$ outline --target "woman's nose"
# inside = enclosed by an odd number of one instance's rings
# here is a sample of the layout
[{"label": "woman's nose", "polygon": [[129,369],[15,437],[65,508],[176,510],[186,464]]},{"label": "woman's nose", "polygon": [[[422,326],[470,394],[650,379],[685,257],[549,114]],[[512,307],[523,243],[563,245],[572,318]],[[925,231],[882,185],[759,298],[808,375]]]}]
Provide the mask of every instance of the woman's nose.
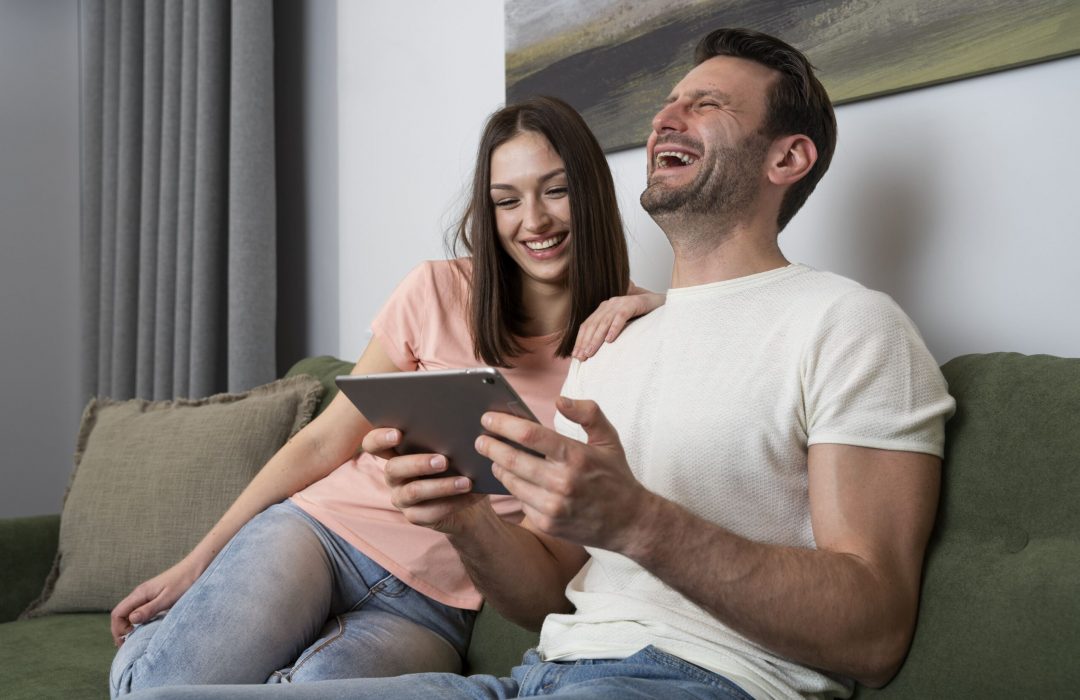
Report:
[{"label": "woman's nose", "polygon": [[540,232],[547,228],[551,222],[551,218],[544,203],[539,200],[534,200],[526,203],[525,208],[523,225],[526,230],[530,232]]}]

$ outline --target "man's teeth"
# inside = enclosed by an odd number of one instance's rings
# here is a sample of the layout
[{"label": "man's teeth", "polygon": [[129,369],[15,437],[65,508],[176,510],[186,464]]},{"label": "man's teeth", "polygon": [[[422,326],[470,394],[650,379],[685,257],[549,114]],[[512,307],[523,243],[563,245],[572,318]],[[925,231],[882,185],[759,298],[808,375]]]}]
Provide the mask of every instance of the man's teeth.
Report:
[{"label": "man's teeth", "polygon": [[679,161],[684,165],[691,165],[697,160],[686,153],[671,151],[663,151],[656,153],[655,158],[656,167],[659,168],[671,167],[669,159],[675,159]]},{"label": "man's teeth", "polygon": [[544,250],[555,246],[562,242],[566,234],[562,234],[538,241],[526,241],[525,244],[528,248],[535,251]]}]

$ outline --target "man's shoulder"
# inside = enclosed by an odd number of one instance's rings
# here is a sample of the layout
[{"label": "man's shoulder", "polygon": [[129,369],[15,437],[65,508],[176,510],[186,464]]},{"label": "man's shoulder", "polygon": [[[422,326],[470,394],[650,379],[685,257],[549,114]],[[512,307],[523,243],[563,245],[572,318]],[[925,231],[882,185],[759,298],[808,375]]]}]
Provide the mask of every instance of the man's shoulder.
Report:
[{"label": "man's shoulder", "polygon": [[798,313],[804,317],[819,318],[830,316],[856,316],[867,314],[874,316],[892,316],[902,312],[894,300],[886,293],[866,287],[858,281],[835,273],[807,267],[806,273],[795,278],[793,282],[797,287],[798,293],[794,295],[793,305],[798,309]]}]

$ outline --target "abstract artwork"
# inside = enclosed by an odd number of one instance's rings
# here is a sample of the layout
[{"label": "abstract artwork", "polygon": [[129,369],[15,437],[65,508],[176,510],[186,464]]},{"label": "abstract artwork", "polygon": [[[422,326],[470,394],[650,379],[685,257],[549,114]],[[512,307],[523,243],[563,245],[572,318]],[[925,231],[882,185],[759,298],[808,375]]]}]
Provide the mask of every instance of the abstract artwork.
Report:
[{"label": "abstract artwork", "polygon": [[1080,53],[1080,0],[639,0],[506,0],[506,89],[508,102],[539,93],[562,97],[582,113],[608,152],[643,145],[649,131],[649,120],[673,86],[690,68],[694,43],[711,29],[725,26],[750,28],[776,35],[808,54],[836,105]]}]

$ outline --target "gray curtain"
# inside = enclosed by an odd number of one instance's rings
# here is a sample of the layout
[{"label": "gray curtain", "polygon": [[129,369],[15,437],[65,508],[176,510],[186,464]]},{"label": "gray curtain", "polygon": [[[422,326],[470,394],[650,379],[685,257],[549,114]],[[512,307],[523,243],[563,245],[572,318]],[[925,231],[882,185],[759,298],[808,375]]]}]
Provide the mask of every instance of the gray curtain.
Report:
[{"label": "gray curtain", "polygon": [[273,0],[80,0],[82,185],[81,274],[84,395],[146,398],[199,397],[222,391],[241,391],[274,378],[276,301],[273,46]]}]

